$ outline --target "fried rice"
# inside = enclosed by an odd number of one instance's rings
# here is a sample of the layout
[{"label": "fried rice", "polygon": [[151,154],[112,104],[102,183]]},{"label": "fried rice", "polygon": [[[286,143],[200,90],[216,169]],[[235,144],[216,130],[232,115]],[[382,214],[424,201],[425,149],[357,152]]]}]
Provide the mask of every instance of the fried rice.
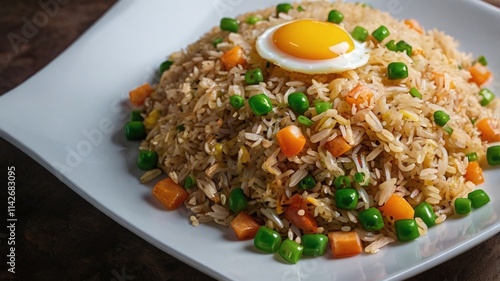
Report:
[{"label": "fried rice", "polygon": [[[470,82],[471,74],[467,69],[474,63],[471,55],[460,52],[454,39],[438,30],[428,30],[421,34],[389,14],[361,4],[338,2],[302,2],[301,8],[277,15],[275,6],[239,16],[240,27],[237,33],[227,32],[215,27],[185,49],[170,55],[173,64],[162,76],[155,90],[145,103],[144,116],[159,115],[139,149],[156,151],[159,156],[158,166],[176,183],[183,184],[188,176],[196,180],[184,205],[192,212],[191,221],[193,225],[210,222],[227,225],[236,217],[228,208],[228,197],[232,190],[241,188],[248,199],[247,213],[261,223],[292,239],[299,240],[303,233],[283,215],[293,194],[300,194],[318,223],[317,233],[355,230],[363,242],[366,252],[376,253],[380,247],[397,240],[390,222],[378,232],[369,232],[360,227],[357,213],[370,207],[380,207],[394,194],[404,197],[413,207],[424,201],[431,204],[437,217],[436,223],[440,223],[454,213],[453,203],[456,198],[464,197],[476,187],[464,177],[469,161],[466,155],[474,151],[483,162],[486,147],[472,121],[499,115],[499,102],[495,100],[485,107],[480,105],[479,86]],[[366,42],[370,55],[369,63],[356,69],[337,73],[311,75],[287,71],[262,59],[255,49],[256,38],[270,27],[295,19],[306,18],[325,21],[331,9],[339,10],[345,17],[339,25],[349,32],[361,25],[370,32],[383,25],[389,28],[390,36],[380,43],[370,36]],[[352,183],[361,198],[353,211],[336,208],[333,197],[336,191],[334,180],[340,176],[353,176],[357,173],[364,173],[367,185]],[[277,142],[276,135],[279,130],[291,124],[297,125],[308,140],[299,155],[286,158]],[[314,122],[310,127],[298,123],[296,115],[287,104],[288,95],[297,91],[305,93],[312,105],[304,114]],[[274,108],[268,115],[256,116],[248,105],[248,98],[263,93],[269,97]],[[224,53],[237,45],[244,49],[246,63],[227,70],[219,60]],[[372,98],[354,107],[345,101],[348,93],[359,84],[371,92]],[[325,143],[341,135],[353,149],[335,158],[325,147]],[[386,76],[388,63],[405,62],[409,71],[408,79],[390,80]],[[403,40],[413,46],[413,54],[391,51],[384,46],[390,40]],[[246,85],[244,77],[246,70],[260,68],[264,74],[264,81],[256,85]],[[451,117],[447,125],[454,131],[449,134],[434,122],[433,113],[440,109]],[[312,175],[317,183],[313,188],[305,191],[296,186],[306,175]],[[312,103],[319,100],[331,102],[334,107],[318,115]],[[242,108],[234,109],[228,100],[235,94],[247,100]],[[247,17],[256,15],[264,19],[254,24],[246,23]],[[421,100],[409,94],[413,86],[423,94]],[[428,228],[419,220],[421,234]],[[223,38],[221,43],[213,45],[215,38]]]}]

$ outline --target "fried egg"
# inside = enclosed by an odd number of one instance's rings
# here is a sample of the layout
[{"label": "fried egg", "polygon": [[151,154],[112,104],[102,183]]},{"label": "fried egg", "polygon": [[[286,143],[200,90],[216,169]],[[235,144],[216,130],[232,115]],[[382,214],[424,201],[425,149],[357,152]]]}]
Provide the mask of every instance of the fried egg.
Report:
[{"label": "fried egg", "polygon": [[260,36],[256,39],[256,49],[261,57],[286,70],[309,74],[313,74],[336,73],[357,68],[367,63],[369,58],[369,50],[364,43],[360,43],[353,39],[348,32],[336,24],[308,19],[300,19],[275,26],[268,29]]}]

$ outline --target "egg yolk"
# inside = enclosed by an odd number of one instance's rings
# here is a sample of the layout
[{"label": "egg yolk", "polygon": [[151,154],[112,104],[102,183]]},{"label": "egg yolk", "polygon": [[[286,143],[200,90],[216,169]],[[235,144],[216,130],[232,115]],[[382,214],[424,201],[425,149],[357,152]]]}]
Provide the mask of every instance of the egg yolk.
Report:
[{"label": "egg yolk", "polygon": [[348,33],[337,25],[327,22],[323,22],[312,20],[298,20],[282,26],[275,31],[273,35],[273,42],[277,48],[286,53],[295,57],[303,59],[316,60],[331,59],[339,56],[339,50],[347,49],[343,53],[351,52],[354,48],[354,44]]}]

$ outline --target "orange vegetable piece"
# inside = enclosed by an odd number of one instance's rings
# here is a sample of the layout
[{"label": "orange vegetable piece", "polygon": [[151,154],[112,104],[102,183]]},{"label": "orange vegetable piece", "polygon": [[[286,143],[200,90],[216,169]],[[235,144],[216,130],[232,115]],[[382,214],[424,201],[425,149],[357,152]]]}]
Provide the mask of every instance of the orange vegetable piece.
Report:
[{"label": "orange vegetable piece", "polygon": [[469,68],[469,72],[471,73],[471,81],[475,83],[479,86],[480,86],[486,83],[491,77],[491,73],[486,66],[485,66],[478,62],[477,62]]},{"label": "orange vegetable piece", "polygon": [[342,136],[339,136],[329,141],[324,144],[324,146],[334,157],[338,157],[342,155],[348,151],[352,148]]},{"label": "orange vegetable piece", "polygon": [[230,225],[233,230],[237,236],[239,240],[244,240],[254,238],[260,226],[253,218],[244,212],[240,212],[231,222]]},{"label": "orange vegetable piece", "polygon": [[139,106],[143,105],[145,101],[152,93],[154,91],[152,87],[147,83],[146,83],[142,85],[129,92],[129,98],[130,102],[134,105]]},{"label": "orange vegetable piece", "polygon": [[303,199],[300,194],[296,194],[290,198],[291,204],[285,209],[285,217],[300,229],[307,233],[315,233],[317,229],[317,222],[313,215],[309,210],[307,206],[307,201]]},{"label": "orange vegetable piece", "polygon": [[395,194],[392,194],[385,204],[378,209],[390,220],[394,220],[395,221],[401,219],[414,219],[414,210],[412,206],[403,198]]},{"label": "orange vegetable piece", "polygon": [[369,101],[372,97],[373,95],[369,89],[364,85],[363,84],[359,84],[349,92],[345,99],[347,103],[351,105],[356,104],[354,105],[359,105],[364,103],[365,101]]},{"label": "orange vegetable piece", "polygon": [[357,232],[353,231],[348,232],[338,231],[328,233],[330,243],[332,252],[335,257],[340,258],[353,256],[361,253],[363,249],[361,240]]},{"label": "orange vegetable piece", "polygon": [[294,125],[290,125],[280,130],[276,135],[277,140],[283,154],[288,157],[292,157],[296,155],[301,152],[304,147],[306,143],[306,139],[302,133],[300,128]]},{"label": "orange vegetable piece", "polygon": [[466,169],[465,178],[468,181],[470,181],[477,185],[478,185],[484,182],[483,172],[478,162],[474,161],[475,162],[469,162],[469,163]]},{"label": "orange vegetable piece", "polygon": [[174,182],[171,178],[167,178],[158,182],[154,187],[152,191],[153,195],[169,210],[173,210],[178,208],[181,206],[188,196],[188,192],[182,187]]},{"label": "orange vegetable piece", "polygon": [[238,65],[244,65],[246,62],[245,55],[243,50],[242,47],[237,45],[223,54],[220,59],[224,66],[227,71]]},{"label": "orange vegetable piece", "polygon": [[479,121],[476,125],[479,131],[481,131],[481,139],[485,142],[490,142],[488,143],[496,142],[500,141],[500,134],[498,130],[497,129],[498,120],[495,120],[489,117],[488,117]]},{"label": "orange vegetable piece", "polygon": [[424,30],[423,29],[417,20],[413,19],[407,19],[403,22],[408,26],[416,31],[421,34],[424,34]]}]

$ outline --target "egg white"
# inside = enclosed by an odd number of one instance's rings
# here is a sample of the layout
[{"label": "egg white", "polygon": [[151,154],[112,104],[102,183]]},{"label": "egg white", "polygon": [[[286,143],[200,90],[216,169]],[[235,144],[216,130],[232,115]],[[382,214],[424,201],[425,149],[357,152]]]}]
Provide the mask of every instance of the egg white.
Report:
[{"label": "egg white", "polygon": [[[368,48],[365,43],[361,43],[353,39],[354,45],[354,49],[350,52],[342,54],[335,58],[320,60],[311,60],[299,58],[286,53],[279,49],[273,42],[272,38],[275,31],[282,26],[291,23],[287,22],[270,28],[269,28],[261,35],[256,39],[256,49],[261,57],[286,70],[309,74],[317,74],[336,73],[357,68],[366,64],[370,57]],[[346,32],[349,36],[351,35]]]}]

